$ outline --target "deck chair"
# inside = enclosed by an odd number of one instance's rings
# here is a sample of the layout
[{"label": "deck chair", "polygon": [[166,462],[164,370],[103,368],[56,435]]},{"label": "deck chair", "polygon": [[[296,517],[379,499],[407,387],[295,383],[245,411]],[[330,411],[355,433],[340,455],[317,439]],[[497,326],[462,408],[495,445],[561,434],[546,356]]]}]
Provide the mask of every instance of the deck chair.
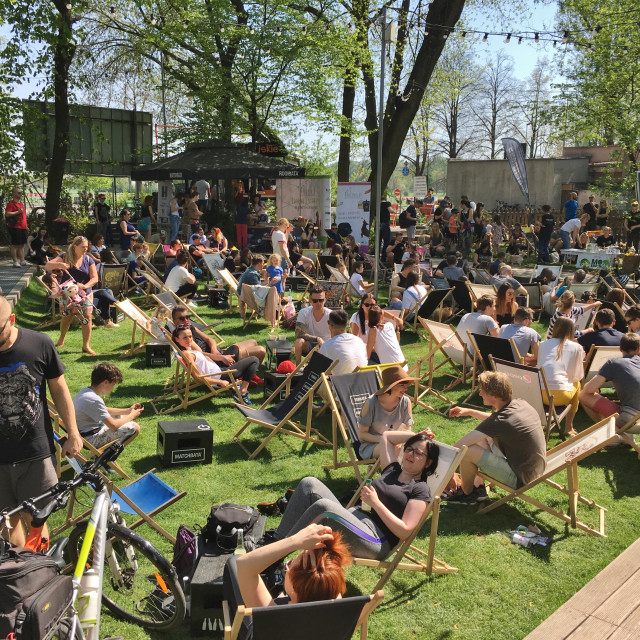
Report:
[{"label": "deck chair", "polygon": [[209,273],[213,279],[217,280],[221,280],[219,273],[220,270],[224,269],[224,260],[223,256],[219,253],[204,253],[203,256],[203,260]]},{"label": "deck chair", "polygon": [[125,282],[127,278],[127,264],[102,264],[100,271],[100,288],[104,289],[109,288],[116,299],[120,299],[124,296],[125,288]]},{"label": "deck chair", "polygon": [[419,328],[418,319],[421,318],[427,319],[431,318],[436,310],[443,306],[445,300],[451,292],[451,289],[432,289],[427,296],[420,301],[421,302],[419,308],[414,313],[414,318],[410,321],[405,321],[405,328],[409,328],[419,335]]},{"label": "deck chair", "polygon": [[[488,503],[478,509],[477,514],[484,514],[515,498],[519,498],[558,518],[573,527],[599,537],[605,537],[605,508],[586,498],[579,492],[578,471],[578,462],[598,451],[617,438],[615,428],[615,417],[609,417],[595,424],[572,438],[548,451],[546,455],[546,468],[544,474],[537,479],[518,489],[511,488],[479,471],[480,476],[493,485],[505,491],[506,495],[495,501]],[[542,484],[554,488],[569,498],[569,507],[567,514],[529,495],[532,488]],[[579,503],[585,504],[591,509],[596,509],[598,513],[598,525],[590,525],[579,520],[577,511]],[[563,471],[567,472],[567,486],[562,486],[550,478]]]},{"label": "deck chair", "polygon": [[338,256],[329,256],[317,255],[318,265],[318,277],[326,280],[330,280],[331,274],[327,268],[327,264],[335,268],[338,266]]},{"label": "deck chair", "polygon": [[[452,446],[437,442],[439,449],[439,458],[436,472],[427,479],[432,499],[420,520],[411,534],[404,540],[399,542],[384,561],[354,557],[354,565],[386,569],[373,590],[382,589],[396,569],[425,573],[428,577],[433,573],[450,574],[459,570],[434,556],[437,535],[440,507],[440,498],[467,450],[466,445],[459,449]],[[432,517],[429,535],[429,544],[427,553],[412,544],[430,515]],[[374,473],[370,473],[366,479],[362,482],[348,506],[352,507],[359,498],[360,492],[365,483]]]},{"label": "deck chair", "polygon": [[335,280],[343,285],[343,293],[345,304],[345,306],[355,300],[357,302],[361,301],[362,296],[355,288],[349,279],[345,277],[343,273],[336,268],[326,264],[326,267],[329,271],[331,275]]},{"label": "deck chair", "polygon": [[317,280],[316,285],[324,290],[326,299],[325,307],[332,310],[342,308],[342,294],[343,286],[341,283],[327,280]]},{"label": "deck chair", "polygon": [[467,281],[466,284],[471,294],[471,297],[475,306],[476,303],[479,298],[484,295],[495,296],[496,294],[496,289],[494,285],[490,284],[477,284]]},{"label": "deck chair", "polygon": [[453,299],[457,306],[456,315],[460,315],[473,312],[474,310],[474,300],[466,281],[457,281],[453,280],[449,283],[451,286]]},{"label": "deck chair", "polygon": [[596,293],[598,288],[600,284],[600,278],[599,280],[589,283],[571,283],[568,288],[574,293],[577,301],[581,301],[582,297],[585,292],[589,292]]},{"label": "deck chair", "polygon": [[[52,421],[53,430],[61,437],[65,436],[67,432],[63,421],[51,399],[47,398],[47,406],[49,415]],[[81,437],[84,450],[88,452],[83,455],[83,462],[90,460],[100,455],[105,449],[109,447],[112,443],[107,444],[100,448],[96,448],[86,439]],[[130,477],[117,462],[113,461],[108,463],[108,467],[117,473],[121,478],[130,479]],[[68,468],[63,465],[58,448],[56,448],[56,463],[58,476]]]},{"label": "deck chair", "polygon": [[[591,326],[595,317],[595,313],[596,313],[594,309],[590,309],[579,316],[575,322],[575,331],[583,331]],[[576,303],[575,306],[583,306],[579,303]]]},{"label": "deck chair", "polygon": [[[200,402],[217,396],[228,391],[235,395],[244,406],[237,382],[234,375],[238,372],[232,368],[224,371],[228,376],[230,384],[225,386],[214,385],[212,381],[213,375],[201,375],[194,363],[185,358],[184,353],[169,336],[165,337],[176,353],[176,368],[173,377],[168,380],[166,387],[168,391],[149,401],[157,415],[165,415],[186,408]],[[165,409],[159,409],[156,405],[175,398],[179,401]],[[193,395],[199,391],[205,391],[204,395]]]},{"label": "deck chair", "polygon": [[364,257],[364,261],[368,264],[372,274],[377,270],[379,275],[380,280],[385,283],[390,281],[390,277],[392,270],[384,263],[379,258],[376,263],[375,255],[365,254]]},{"label": "deck chair", "polygon": [[[352,466],[360,484],[363,478],[358,466],[375,464],[376,459],[362,459],[358,453],[360,444],[358,424],[361,410],[364,402],[380,388],[379,381],[379,375],[374,367],[369,370],[337,375],[332,375],[330,379],[325,381],[333,390],[333,394],[329,394],[328,399],[332,414],[332,426],[333,460],[331,464],[322,466],[326,469],[335,469]],[[340,462],[338,454],[338,431],[345,446],[348,456],[348,460]]]},{"label": "deck chair", "polygon": [[238,294],[238,282],[231,272],[226,269],[218,269],[217,272],[224,284],[228,287],[228,291],[229,309],[233,309],[233,296],[237,297],[236,298],[236,306],[239,306],[240,301],[240,297]]},{"label": "deck chair", "polygon": [[532,274],[530,282],[531,282],[541,274],[542,270],[546,268],[550,269],[555,278],[555,282],[558,282],[562,272],[563,266],[562,264],[558,265],[544,265],[536,264],[534,273]]},{"label": "deck chair", "polygon": [[489,272],[482,268],[479,267],[470,269],[470,274],[473,278],[473,284],[488,285],[492,284],[491,280],[491,276]]},{"label": "deck chair", "polygon": [[150,260],[143,257],[141,257],[140,260],[141,263],[144,268],[145,274],[146,276],[146,272],[150,272],[157,280],[162,280],[162,274],[158,270],[152,263]]},{"label": "deck chair", "polygon": [[[275,287],[260,285],[253,285],[243,284],[239,301],[240,309],[240,314],[243,319],[243,330],[255,319],[262,317],[265,321],[269,322],[272,328],[279,327],[281,312],[280,297]],[[251,311],[247,318],[247,308]]]},{"label": "deck chair", "polygon": [[[525,399],[538,413],[541,425],[545,433],[545,439],[548,441],[551,430],[556,427],[560,431],[560,423],[571,409],[568,405],[559,415],[553,401],[553,397],[549,389],[544,370],[518,363],[495,358],[489,355],[493,370],[504,373],[509,377],[513,388],[513,398]],[[549,401],[549,406],[545,405],[543,398],[543,389]]]},{"label": "deck chair", "polygon": [[426,279],[431,286],[435,289],[450,289],[451,287],[449,283],[446,278],[426,275],[424,275],[422,280]]},{"label": "deck chair", "polygon": [[[192,306],[189,309],[189,315],[193,317],[197,320],[199,329],[204,332],[209,331],[216,338],[218,346],[224,344],[224,339],[213,328],[220,326],[225,321],[221,320],[217,321],[211,324],[207,324],[197,313]],[[171,311],[179,304],[183,304],[183,302],[172,290],[167,290],[160,293],[152,295],[152,298],[160,305]]]},{"label": "deck chair", "polygon": [[584,380],[584,384],[590,381],[599,371],[604,364],[610,359],[622,357],[622,353],[618,346],[602,346],[592,345],[586,356],[584,363],[585,375]]},{"label": "deck chair", "polygon": [[56,299],[50,297],[52,294],[52,290],[42,279],[43,275],[41,275],[34,277],[46,291],[45,306],[46,313],[51,317],[39,324],[36,328],[38,330],[44,329],[59,324],[61,317],[59,311],[59,306]]},{"label": "deck chair", "polygon": [[[148,315],[134,303],[130,300],[126,298],[115,303],[116,308],[133,322],[133,327],[130,347],[119,357],[122,358],[128,357],[137,354],[145,348],[145,337],[155,338],[150,330],[150,319]],[[136,346],[136,334],[139,327],[141,331],[141,342]]]},{"label": "deck chair", "polygon": [[238,636],[245,637],[250,633],[253,640],[272,640],[276,638],[285,638],[289,640],[350,640],[359,627],[361,640],[366,640],[368,631],[368,617],[383,599],[384,591],[378,591],[371,595],[357,596],[277,606],[256,607],[250,608],[244,606],[238,585],[236,559],[235,555],[226,562],[223,579],[224,589],[223,611],[224,627],[224,640],[237,640]]},{"label": "deck chair", "polygon": [[[420,379],[414,386],[413,403],[436,413],[441,412],[425,401],[426,396],[431,395],[443,401],[449,406],[453,403],[443,394],[466,380],[471,370],[472,357],[464,342],[460,338],[454,326],[436,322],[420,317],[419,322],[426,332],[429,339],[429,345],[428,352],[418,360],[414,366],[410,368],[409,375]],[[434,375],[447,364],[453,369],[453,373],[443,372],[439,374],[452,378],[452,381],[441,390],[434,388]],[[438,355],[443,355],[444,359],[436,365],[436,359]]]},{"label": "deck chair", "polygon": [[611,309],[614,313],[615,317],[615,321],[614,328],[622,333],[626,333],[628,328],[628,324],[625,319],[625,315],[623,309],[615,302],[603,301],[600,309]]},{"label": "deck chair", "polygon": [[543,300],[543,292],[540,283],[522,283],[521,286],[526,290],[528,299],[527,306],[532,309],[533,312],[538,314],[538,321],[540,320],[541,314],[544,309]]},{"label": "deck chair", "polygon": [[[313,397],[315,392],[324,381],[322,374],[329,374],[337,363],[320,354],[314,348],[264,402],[257,410],[234,402],[235,407],[242,413],[246,420],[241,429],[234,434],[233,438],[251,459],[255,458],[276,434],[290,435],[309,443],[325,446],[332,446],[332,442],[311,425],[313,414]],[[254,451],[250,451],[240,440],[240,436],[252,423],[269,429],[269,433]],[[268,407],[286,386],[288,381],[294,377],[304,366],[303,376],[293,388],[289,382],[290,390],[285,399],[272,407]],[[306,404],[306,419],[304,423],[293,420],[295,416]],[[332,394],[327,388],[327,396]]]},{"label": "deck chair", "polygon": [[617,434],[623,438],[637,453],[640,460],[640,444],[636,443],[634,436],[634,432],[629,431],[634,427],[638,427],[640,423],[640,411],[633,416],[622,426],[617,428]]},{"label": "deck chair", "polygon": [[172,543],[175,544],[176,538],[154,520],[154,516],[187,495],[185,491],[179,492],[161,480],[155,473],[155,469],[152,469],[131,483],[119,489],[112,481],[107,484],[113,502],[117,502],[122,512],[139,518],[131,523],[127,522],[127,527],[132,530],[144,523],[146,523]]},{"label": "deck chair", "polygon": [[625,300],[624,304],[628,305],[632,305],[636,304],[636,300],[631,296],[624,285],[617,279],[612,275],[610,274],[605,277],[601,279],[601,284],[605,285],[608,291],[614,288],[619,288],[623,290]]}]

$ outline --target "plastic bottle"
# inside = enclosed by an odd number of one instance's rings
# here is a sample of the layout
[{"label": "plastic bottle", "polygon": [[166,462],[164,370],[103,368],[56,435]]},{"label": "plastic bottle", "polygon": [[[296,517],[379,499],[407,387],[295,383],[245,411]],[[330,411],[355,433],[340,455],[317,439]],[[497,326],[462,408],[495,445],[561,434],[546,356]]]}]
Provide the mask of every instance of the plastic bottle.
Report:
[{"label": "plastic bottle", "polygon": [[[370,512],[371,510],[371,506],[362,501],[360,509],[365,512]],[[371,479],[367,479],[364,486],[368,487],[372,484],[372,480]]]},{"label": "plastic bottle", "polygon": [[79,593],[77,610],[80,623],[83,629],[94,627],[97,622],[97,614],[101,605],[100,601],[99,584],[100,577],[97,570],[90,568],[83,573]]},{"label": "plastic bottle", "polygon": [[508,537],[511,542],[517,544],[526,548],[530,546],[532,542],[531,538],[529,538],[515,531],[509,533]]},{"label": "plastic bottle", "polygon": [[243,532],[240,528],[237,531],[237,545],[234,554],[237,555],[246,555],[246,550],[244,545]]}]

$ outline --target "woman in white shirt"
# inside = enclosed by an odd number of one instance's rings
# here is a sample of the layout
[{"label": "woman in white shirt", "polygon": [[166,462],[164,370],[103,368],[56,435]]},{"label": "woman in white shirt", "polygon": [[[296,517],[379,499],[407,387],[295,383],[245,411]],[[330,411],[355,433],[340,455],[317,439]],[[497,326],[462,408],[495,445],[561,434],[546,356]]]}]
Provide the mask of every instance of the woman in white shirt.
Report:
[{"label": "woman in white shirt", "polygon": [[[538,355],[538,365],[544,372],[555,406],[570,406],[570,410],[567,415],[565,421],[564,436],[571,437],[577,434],[573,427],[573,421],[579,405],[580,382],[584,375],[583,363],[584,353],[582,346],[573,340],[575,330],[573,321],[569,318],[561,316],[556,320],[551,337],[540,344]],[[545,403],[550,403],[543,390],[543,399]]]},{"label": "woman in white shirt", "polygon": [[[377,302],[374,294],[370,292],[365,294],[361,299],[359,309],[350,317],[350,330],[353,335],[360,337],[365,344],[367,344],[369,328],[369,309],[378,303]],[[396,328],[401,330],[403,326],[402,320],[397,316],[384,309],[383,314],[386,321],[391,321],[396,324]]]},{"label": "woman in white shirt", "polygon": [[289,220],[286,218],[281,218],[277,221],[277,225],[273,232],[271,237],[272,241],[272,253],[282,256],[282,261],[281,267],[285,270],[292,267],[288,247],[288,235],[289,231],[292,227]]},{"label": "woman in white shirt", "polygon": [[414,310],[418,302],[422,300],[427,295],[427,291],[426,287],[420,284],[421,276],[413,270],[406,276],[406,287],[402,295],[402,308],[406,320],[412,320],[414,315]]},{"label": "woman in white shirt", "polygon": [[[380,364],[395,363],[403,363],[405,359],[399,343],[396,331],[396,323],[391,321],[384,321],[384,312],[377,304],[369,308],[369,315],[368,322],[369,328],[367,342],[367,356],[370,360],[374,350],[377,355]],[[408,371],[406,363],[403,368]]]}]

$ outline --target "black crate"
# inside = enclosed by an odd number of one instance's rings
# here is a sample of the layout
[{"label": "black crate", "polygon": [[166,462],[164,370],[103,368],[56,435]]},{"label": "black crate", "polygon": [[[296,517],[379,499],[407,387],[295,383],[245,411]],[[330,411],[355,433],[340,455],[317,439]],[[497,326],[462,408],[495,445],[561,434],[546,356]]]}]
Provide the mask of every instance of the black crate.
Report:
[{"label": "black crate", "polygon": [[146,367],[165,367],[170,366],[175,358],[175,353],[170,344],[165,339],[157,339],[149,341],[145,346],[146,362]]},{"label": "black crate", "polygon": [[309,281],[303,277],[299,276],[293,276],[289,275],[286,279],[286,289],[298,292],[304,292],[309,284]]},{"label": "black crate", "polygon": [[[264,377],[264,399],[267,399],[286,378],[290,374],[283,374],[267,371]],[[279,397],[273,399],[274,402],[278,402],[284,400],[288,394],[285,387],[283,387],[280,392]],[[291,382],[291,389],[293,389],[304,374],[300,372],[295,374]]]},{"label": "black crate", "polygon": [[157,454],[165,466],[171,466],[179,464],[194,464],[199,463],[210,464],[212,460],[213,431],[205,419],[192,420],[159,421],[157,432]]}]

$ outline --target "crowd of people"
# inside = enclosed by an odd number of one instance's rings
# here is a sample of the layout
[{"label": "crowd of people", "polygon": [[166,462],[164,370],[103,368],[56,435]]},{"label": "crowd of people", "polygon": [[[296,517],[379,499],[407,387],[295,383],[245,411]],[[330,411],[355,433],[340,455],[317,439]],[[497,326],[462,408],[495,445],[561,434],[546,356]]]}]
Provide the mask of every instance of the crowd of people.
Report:
[{"label": "crowd of people", "polygon": [[[331,226],[326,243],[360,299],[351,317],[344,308],[327,308],[327,291],[318,283],[308,290],[308,303],[295,316],[292,356],[297,365],[314,348],[336,363],[332,373],[348,373],[370,364],[382,365],[380,389],[365,400],[358,416],[359,458],[380,460],[381,474],[361,490],[361,505],[347,509],[318,478],[306,477],[299,482],[278,527],[268,532],[255,550],[237,560],[237,579],[244,603],[250,607],[274,604],[261,575],[269,566],[297,550],[302,552],[289,563],[284,587],[292,602],[340,597],[346,591],[344,569],[354,556],[383,561],[397,543],[411,535],[433,497],[426,481],[438,465],[439,447],[430,428],[414,432],[413,406],[407,389],[419,380],[411,375],[403,350],[403,330],[431,289],[429,278],[424,278],[413,241],[418,211],[408,210],[406,231],[391,238],[390,220],[383,216],[383,254],[397,269],[389,283],[388,305],[383,305],[364,276],[360,249]],[[470,267],[462,255],[476,245],[474,263],[487,266],[497,293],[478,297],[472,310],[461,315],[455,331],[473,356],[475,348],[469,333],[512,339],[523,361],[544,371],[548,390],[543,402],[568,407],[562,438],[576,436],[575,417],[581,406],[592,421],[616,414],[621,427],[640,411],[640,304],[627,304],[624,291],[613,288],[607,301],[589,300],[579,306],[570,285],[584,281],[586,274],[578,270],[570,280],[556,281],[550,269],[543,269],[538,278],[551,319],[544,339],[533,327],[534,315],[521,296],[526,292],[503,257],[528,245],[522,228],[506,229],[498,216],[485,225],[482,207],[463,195],[459,211],[430,194],[434,207],[428,250],[434,258],[431,276],[459,282],[469,277]],[[47,388],[67,428],[62,454],[72,457],[80,452],[83,438],[97,448],[117,439],[131,443],[139,433],[140,402],[125,408],[108,407],[105,399],[123,379],[120,369],[107,361],[96,364],[87,385],[72,398],[65,380],[65,367],[59,355],[74,315],[62,315],[57,345],[44,334],[20,328],[8,302],[0,296],[0,362],[7,404],[0,427],[0,492],[7,508],[43,491],[56,481],[51,426],[46,409]],[[183,199],[172,202],[171,215],[182,210],[191,225],[188,249],[177,237],[178,226],[172,227],[164,285],[189,302],[154,314],[148,329],[160,338],[167,333],[198,372],[220,386],[230,385],[228,370],[233,368],[244,404],[251,404],[249,388],[264,383],[258,374],[267,351],[252,338],[223,349],[190,316],[190,307],[198,303],[198,272],[207,253],[220,253],[225,267],[238,276],[238,294],[243,285],[272,287],[283,297],[296,270],[313,272],[315,264],[299,250],[289,219],[279,218],[272,234],[271,256],[253,253],[245,246],[247,215],[265,216],[265,207],[259,197],[253,200],[253,215],[248,209],[246,195],[237,191],[236,249],[218,227],[205,234],[199,220],[211,197],[210,187],[199,183]],[[464,506],[490,498],[479,471],[514,489],[537,479],[545,470],[546,441],[539,416],[525,398],[514,397],[512,384],[505,374],[485,370],[477,379],[481,400],[489,411],[454,405],[449,411],[450,418],[474,418],[480,423],[455,444],[468,447],[459,472],[441,498]],[[114,328],[111,312],[115,299],[107,289],[97,288],[99,266],[109,258],[106,227],[101,226],[92,243],[79,235],[65,249],[46,256],[45,232],[30,243],[41,253],[52,292],[71,280],[87,303],[82,312],[82,351],[93,356],[91,341],[93,307]],[[131,280],[142,286],[145,277],[144,258],[155,213],[147,200],[142,223],[136,229],[125,210],[119,223],[121,252],[129,260]],[[579,238],[582,227],[607,227],[603,209],[591,198],[580,219],[574,196],[563,207],[568,221],[558,231],[563,245]],[[619,346],[622,356],[607,361],[583,387],[585,356],[593,346]],[[551,236],[546,237],[548,208],[544,208],[537,243],[540,257],[548,261]],[[593,309],[595,326],[577,331],[576,320]],[[23,234],[12,234],[12,261],[20,267],[24,256],[16,249]],[[313,223],[304,229],[305,246],[320,245]],[[17,518],[9,535],[16,544],[24,543],[24,529]],[[616,328],[615,308],[622,311],[627,326]],[[601,393],[605,386],[615,388],[618,403]],[[101,225],[105,209],[99,197],[95,214]],[[631,243],[640,226],[629,223]]]}]

